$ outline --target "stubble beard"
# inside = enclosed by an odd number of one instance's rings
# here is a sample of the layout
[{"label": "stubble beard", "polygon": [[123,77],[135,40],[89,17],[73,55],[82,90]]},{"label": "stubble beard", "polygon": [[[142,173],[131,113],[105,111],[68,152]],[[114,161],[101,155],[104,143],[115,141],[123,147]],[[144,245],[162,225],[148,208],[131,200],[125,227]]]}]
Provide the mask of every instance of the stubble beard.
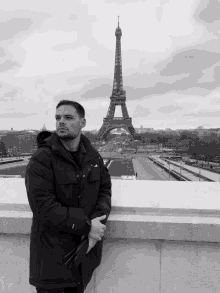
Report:
[{"label": "stubble beard", "polygon": [[60,135],[58,132],[57,134],[60,139],[66,142],[73,141],[71,140],[77,139],[75,138],[79,135],[79,131],[78,133],[74,135],[75,134],[70,134]]}]

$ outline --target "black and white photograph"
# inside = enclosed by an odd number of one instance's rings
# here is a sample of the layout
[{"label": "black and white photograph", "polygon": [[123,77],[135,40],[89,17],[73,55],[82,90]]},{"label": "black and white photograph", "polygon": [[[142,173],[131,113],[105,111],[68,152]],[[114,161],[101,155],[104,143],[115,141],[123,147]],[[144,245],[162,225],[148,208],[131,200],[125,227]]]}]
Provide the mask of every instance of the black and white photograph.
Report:
[{"label": "black and white photograph", "polygon": [[136,290],[141,293],[203,293],[220,292],[220,16],[220,0],[37,0],[6,0],[0,4],[0,255],[0,292],[7,293],[132,293]]}]

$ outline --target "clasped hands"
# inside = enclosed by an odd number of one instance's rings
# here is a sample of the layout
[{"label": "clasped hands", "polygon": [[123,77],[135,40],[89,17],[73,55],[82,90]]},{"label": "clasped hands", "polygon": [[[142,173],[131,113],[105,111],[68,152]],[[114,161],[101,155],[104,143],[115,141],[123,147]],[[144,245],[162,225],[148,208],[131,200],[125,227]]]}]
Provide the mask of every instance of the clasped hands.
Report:
[{"label": "clasped hands", "polygon": [[106,215],[103,215],[103,216],[95,218],[92,220],[91,221],[91,230],[88,236],[89,238],[89,246],[87,252],[87,253],[94,247],[97,242],[101,240],[104,234],[104,232],[106,228],[106,226],[99,221],[106,219]]}]

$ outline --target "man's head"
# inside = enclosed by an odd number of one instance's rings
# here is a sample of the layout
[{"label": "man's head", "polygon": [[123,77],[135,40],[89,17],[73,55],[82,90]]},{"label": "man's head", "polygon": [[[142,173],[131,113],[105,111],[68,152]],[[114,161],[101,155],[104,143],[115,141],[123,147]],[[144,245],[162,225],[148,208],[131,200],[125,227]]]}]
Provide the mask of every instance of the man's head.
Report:
[{"label": "man's head", "polygon": [[81,132],[81,130],[86,124],[85,115],[85,111],[83,107],[78,103],[73,101],[67,100],[61,100],[56,107],[56,113],[55,117],[56,121],[56,132],[58,136],[62,139],[67,141],[75,139]]}]

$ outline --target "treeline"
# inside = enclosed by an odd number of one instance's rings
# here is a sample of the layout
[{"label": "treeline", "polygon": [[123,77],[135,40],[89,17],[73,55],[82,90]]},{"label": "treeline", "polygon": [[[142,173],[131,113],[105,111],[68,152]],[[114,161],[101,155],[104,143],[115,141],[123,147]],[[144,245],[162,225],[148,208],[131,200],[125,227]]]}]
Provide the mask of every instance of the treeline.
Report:
[{"label": "treeline", "polygon": [[1,157],[8,156],[16,156],[20,154],[25,153],[34,152],[35,149],[36,151],[36,134],[32,133],[24,133],[20,134],[6,134],[5,136],[1,137],[0,146],[0,155]]},{"label": "treeline", "polygon": [[[37,149],[37,145],[36,140],[37,133],[30,133],[26,132],[28,133],[12,134],[8,133],[0,138],[0,157],[11,156],[18,156],[19,154],[26,153],[32,153]],[[96,139],[97,135],[92,132],[88,131],[86,131],[82,133],[92,141],[90,142],[96,142]],[[110,134],[108,138],[110,139],[116,136],[117,135],[111,134]]]},{"label": "treeline", "polygon": [[175,132],[169,133],[163,132],[155,133],[157,132],[149,133],[151,132],[146,133],[138,134],[134,137],[139,140],[147,144],[154,143],[163,144],[163,146],[168,148],[172,148],[181,153],[185,153],[190,156],[192,156],[198,159],[204,158],[206,160],[213,160],[216,156],[220,156],[220,137],[218,133],[212,132],[207,133],[200,135],[194,131],[184,131],[180,132]]},{"label": "treeline", "polygon": [[[220,135],[215,132],[208,132],[202,135],[201,135],[196,131],[185,130],[180,132],[176,131],[171,132],[161,131],[148,132],[134,135],[134,139],[140,141],[140,143],[149,144],[161,144],[165,147],[175,149],[175,151],[180,153],[184,153],[197,159],[214,160],[216,156],[220,156]],[[89,139],[92,143],[96,141],[97,134],[88,131],[84,133]],[[108,134],[108,140],[109,140],[118,135],[114,134]]]},{"label": "treeline", "polygon": [[[83,131],[83,134],[92,142],[96,142],[97,140],[97,134],[99,133],[96,133],[88,131]],[[117,134],[113,134],[109,133],[108,136],[108,141],[117,136],[118,136]]]},{"label": "treeline", "polygon": [[[185,153],[198,159],[203,158],[207,160],[213,160],[216,156],[220,156],[220,137],[218,133],[212,132],[206,133],[201,136],[198,132],[194,131],[187,130],[179,132],[175,131],[171,132],[161,131],[148,132],[139,134],[135,134],[134,139],[139,141],[145,144],[161,144],[165,147],[172,148],[181,153]],[[36,143],[36,134],[32,133],[22,133],[20,134],[9,134],[5,136],[1,137],[0,144],[0,156],[2,153],[3,156],[11,154],[14,155],[21,153],[29,152],[33,152],[37,148]],[[97,133],[92,132],[88,131],[83,131],[83,134],[90,139],[91,142],[96,142],[97,137]],[[116,134],[108,134],[108,140],[110,140],[116,136]]]}]

